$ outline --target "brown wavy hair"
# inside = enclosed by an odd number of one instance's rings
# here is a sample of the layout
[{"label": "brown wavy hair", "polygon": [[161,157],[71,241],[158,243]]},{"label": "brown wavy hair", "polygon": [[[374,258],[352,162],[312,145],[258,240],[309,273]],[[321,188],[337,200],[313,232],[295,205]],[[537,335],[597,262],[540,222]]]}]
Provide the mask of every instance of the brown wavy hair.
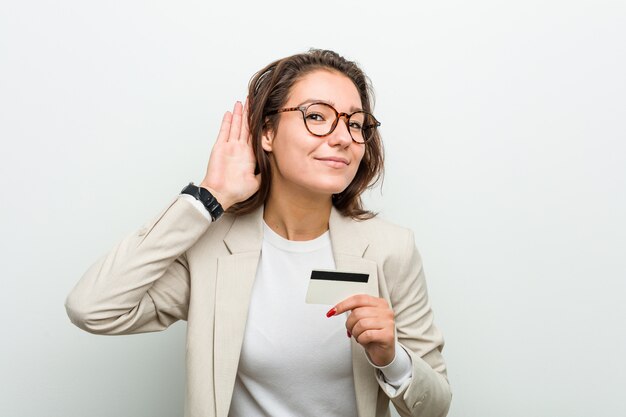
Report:
[{"label": "brown wavy hair", "polygon": [[[233,205],[227,212],[238,214],[246,214],[263,205],[269,193],[271,184],[271,167],[268,155],[261,145],[262,135],[270,128],[274,129],[278,127],[279,114],[268,116],[268,113],[282,108],[288,99],[292,86],[299,80],[310,72],[321,69],[335,71],[346,76],[353,82],[359,93],[363,110],[373,114],[374,94],[370,80],[354,61],[350,61],[333,51],[316,49],[311,49],[307,52],[290,56],[274,61],[256,73],[249,82],[248,102],[249,106],[248,122],[254,151],[257,162],[256,173],[261,173],[261,184],[259,190],[246,200]],[[376,214],[363,208],[361,194],[367,189],[376,185],[383,175],[384,161],[383,147],[380,134],[377,130],[371,139],[365,144],[365,151],[355,177],[346,189],[332,197],[332,203],[343,215],[358,219],[367,219],[375,216]]]}]

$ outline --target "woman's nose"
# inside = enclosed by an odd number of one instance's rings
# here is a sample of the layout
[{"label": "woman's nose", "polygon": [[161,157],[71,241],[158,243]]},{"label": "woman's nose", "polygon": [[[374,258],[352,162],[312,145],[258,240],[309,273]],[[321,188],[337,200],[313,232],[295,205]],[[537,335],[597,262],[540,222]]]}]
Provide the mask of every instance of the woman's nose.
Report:
[{"label": "woman's nose", "polygon": [[339,145],[345,147],[349,146],[351,144],[352,140],[348,125],[348,115],[342,114],[338,117],[337,123],[334,130],[329,136],[328,143],[332,146],[337,146]]}]

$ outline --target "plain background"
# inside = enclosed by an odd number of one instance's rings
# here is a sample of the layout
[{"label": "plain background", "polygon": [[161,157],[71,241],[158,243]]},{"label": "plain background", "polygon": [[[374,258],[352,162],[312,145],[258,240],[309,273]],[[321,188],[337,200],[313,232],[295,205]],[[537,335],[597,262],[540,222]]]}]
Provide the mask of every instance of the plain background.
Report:
[{"label": "plain background", "polygon": [[412,228],[424,260],[436,321],[446,337],[445,356],[454,393],[450,417],[555,417],[624,416],[626,284],[626,3],[622,1],[440,1],[416,4],[387,2],[260,2],[255,4],[199,1],[4,1],[0,6],[0,93],[1,275],[0,306],[3,319],[0,361],[0,415],[31,417],[182,416],[184,381],[185,323],[177,323],[166,332],[126,337],[92,336],[72,326],[64,313],[64,298],[89,265],[121,239],[153,216],[189,181],[201,181],[222,114],[244,98],[249,77],[270,61],[312,47],[329,48],[359,62],[372,79],[377,92],[376,110],[387,151],[385,186],[367,195],[367,203],[383,217]]}]

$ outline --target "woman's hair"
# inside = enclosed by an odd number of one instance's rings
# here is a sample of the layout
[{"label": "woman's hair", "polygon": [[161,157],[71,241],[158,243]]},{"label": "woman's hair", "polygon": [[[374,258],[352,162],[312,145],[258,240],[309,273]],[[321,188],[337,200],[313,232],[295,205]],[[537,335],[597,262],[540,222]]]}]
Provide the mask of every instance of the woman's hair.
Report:
[{"label": "woman's hair", "polygon": [[[256,173],[261,173],[261,184],[259,190],[246,200],[234,205],[227,211],[236,214],[248,213],[263,205],[270,191],[271,179],[271,167],[269,158],[261,143],[263,134],[268,129],[278,129],[279,114],[268,116],[267,114],[283,107],[288,99],[293,85],[308,73],[321,69],[335,71],[346,76],[353,82],[359,93],[363,110],[372,114],[374,95],[370,80],[355,62],[349,61],[335,52],[328,50],[311,49],[307,52],[280,59],[268,65],[253,76],[249,83],[248,103],[249,107],[248,123],[254,152],[257,162]],[[361,195],[365,190],[374,186],[382,178],[384,161],[382,141],[379,132],[375,131],[372,138],[365,144],[365,152],[354,178],[347,188],[338,194],[333,195],[332,204],[344,215],[359,219],[367,219],[376,215],[363,208]]]}]

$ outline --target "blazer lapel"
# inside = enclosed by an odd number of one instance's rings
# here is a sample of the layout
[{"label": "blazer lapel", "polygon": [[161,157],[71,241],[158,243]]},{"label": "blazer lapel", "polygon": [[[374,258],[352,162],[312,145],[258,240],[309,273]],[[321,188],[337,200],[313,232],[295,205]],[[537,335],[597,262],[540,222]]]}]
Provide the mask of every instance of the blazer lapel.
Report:
[{"label": "blazer lapel", "polygon": [[[378,296],[378,286],[377,265],[374,261],[363,258],[364,253],[370,243],[359,234],[353,219],[343,216],[333,206],[329,222],[330,235],[336,268],[339,271],[369,273],[368,287],[370,285],[370,293]],[[374,417],[376,410],[378,391],[378,383],[375,377],[375,369],[369,364],[363,348],[352,339],[352,360],[354,381],[358,415],[362,417]]]},{"label": "blazer lapel", "polygon": [[226,245],[232,254],[218,258],[218,276],[216,286],[215,322],[214,379],[216,406],[216,416],[221,417],[227,417],[232,396],[245,329],[251,293],[261,252],[263,232],[262,223],[263,207],[245,216],[238,216],[224,239]]}]

